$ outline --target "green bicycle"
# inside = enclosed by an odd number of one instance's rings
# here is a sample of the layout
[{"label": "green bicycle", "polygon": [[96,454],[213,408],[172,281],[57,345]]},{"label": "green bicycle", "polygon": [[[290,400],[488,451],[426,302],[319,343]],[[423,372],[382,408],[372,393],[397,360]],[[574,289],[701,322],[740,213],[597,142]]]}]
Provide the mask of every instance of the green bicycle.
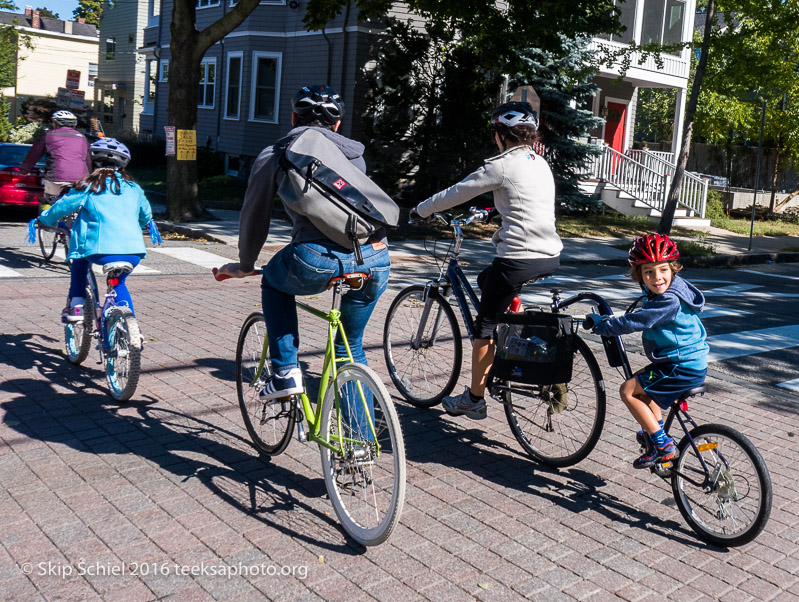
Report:
[{"label": "green bicycle", "polygon": [[[262,312],[254,312],[245,319],[239,335],[236,353],[236,378],[238,399],[245,425],[255,448],[264,455],[278,455],[287,448],[296,424],[299,441],[319,444],[325,484],[336,514],[347,533],[360,544],[371,546],[385,542],[397,525],[404,502],[406,472],[404,442],[397,414],[388,392],[378,376],[368,366],[354,362],[340,317],[340,304],[343,291],[362,286],[368,276],[360,272],[333,278],[327,288],[334,290],[330,312],[324,312],[298,300],[297,307],[328,322],[328,335],[318,396],[314,407],[306,393],[280,399],[264,400],[260,394],[271,373],[266,326]],[[336,357],[333,344],[338,333],[346,348],[346,356]]]}]

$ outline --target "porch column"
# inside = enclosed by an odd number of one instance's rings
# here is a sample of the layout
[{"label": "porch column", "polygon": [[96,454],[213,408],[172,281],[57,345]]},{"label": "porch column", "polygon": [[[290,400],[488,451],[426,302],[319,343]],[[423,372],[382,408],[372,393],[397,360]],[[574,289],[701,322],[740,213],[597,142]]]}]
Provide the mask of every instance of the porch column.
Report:
[{"label": "porch column", "polygon": [[672,153],[675,160],[679,153],[683,132],[685,107],[686,103],[687,92],[687,88],[678,88],[677,90],[675,111],[672,144]]}]

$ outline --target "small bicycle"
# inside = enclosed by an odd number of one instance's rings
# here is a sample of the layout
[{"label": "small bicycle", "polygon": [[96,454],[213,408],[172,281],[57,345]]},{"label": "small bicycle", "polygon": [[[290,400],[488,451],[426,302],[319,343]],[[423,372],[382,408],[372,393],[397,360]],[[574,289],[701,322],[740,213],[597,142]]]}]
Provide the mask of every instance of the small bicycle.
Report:
[{"label": "small bicycle", "polygon": [[[384,329],[384,356],[390,376],[399,393],[411,404],[423,408],[435,406],[454,389],[460,375],[463,351],[463,338],[451,304],[452,298],[459,309],[470,338],[474,340],[474,313],[479,305],[478,297],[461,269],[458,258],[464,237],[462,227],[474,222],[485,222],[490,212],[472,207],[468,217],[461,219],[438,213],[434,217],[453,229],[454,239],[439,267],[439,276],[427,283],[407,287],[396,296],[387,313]],[[576,335],[576,320],[571,333],[575,351],[571,379],[559,385],[521,385],[491,378],[488,388],[490,395],[503,403],[507,420],[515,437],[527,454],[537,461],[552,467],[570,466],[587,457],[598,441],[604,424],[606,407],[605,386],[599,366],[587,344]]]},{"label": "small bicycle", "polygon": [[[236,352],[236,379],[238,400],[245,425],[255,448],[263,455],[281,454],[288,445],[296,424],[299,442],[312,441],[319,446],[325,484],[334,509],[343,527],[352,538],[366,546],[378,545],[388,538],[398,523],[404,502],[406,471],[404,441],[394,405],[380,378],[368,366],[354,362],[340,316],[341,296],[346,290],[363,286],[368,274],[352,273],[331,279],[328,286],[334,292],[330,312],[323,312],[302,301],[296,300],[297,307],[328,322],[328,334],[318,395],[314,407],[306,393],[280,399],[265,400],[259,396],[271,374],[266,326],[262,312],[254,312],[245,319],[239,335]],[[346,347],[346,356],[336,358],[334,344],[338,334]],[[218,281],[229,278],[214,271]]]},{"label": "small bicycle", "polygon": [[88,283],[85,295],[84,314],[82,321],[76,322],[66,322],[64,327],[67,359],[74,364],[81,364],[88,355],[92,340],[97,341],[97,348],[100,354],[100,361],[104,366],[109,393],[116,401],[127,401],[134,393],[139,380],[143,342],[137,321],[129,307],[116,304],[115,286],[119,283],[119,275],[132,271],[135,267],[127,262],[119,261],[105,264],[101,267],[106,276],[107,290],[102,300],[99,294],[97,282],[90,264],[88,271]]},{"label": "small bicycle", "polygon": [[[649,471],[665,480],[670,479],[673,495],[681,514],[692,529],[702,540],[715,545],[727,547],[742,545],[751,541],[764,529],[770,515],[773,494],[769,471],[760,453],[746,436],[732,427],[720,424],[697,425],[688,412],[688,399],[706,393],[705,385],[685,392],[670,408],[664,422],[664,431],[668,434],[676,419],[684,434],[677,445],[679,455],[676,460],[652,466]],[[601,337],[611,366],[622,368],[626,380],[634,375],[620,337]],[[636,437],[643,453],[651,450],[650,439],[640,430]],[[602,300],[600,314],[612,315],[603,299],[593,294],[588,299]],[[582,327],[592,329],[593,321],[587,316]]]}]

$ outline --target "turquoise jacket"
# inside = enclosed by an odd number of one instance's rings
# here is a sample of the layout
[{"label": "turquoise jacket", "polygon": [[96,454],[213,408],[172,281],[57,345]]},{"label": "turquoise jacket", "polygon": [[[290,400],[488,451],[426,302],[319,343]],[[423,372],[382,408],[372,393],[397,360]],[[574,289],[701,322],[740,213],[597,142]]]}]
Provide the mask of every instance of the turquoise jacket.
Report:
[{"label": "turquoise jacket", "polygon": [[70,237],[68,259],[82,258],[93,255],[128,254],[144,257],[146,253],[142,230],[146,228],[152,217],[152,211],[141,187],[137,184],[120,179],[119,195],[112,192],[112,178],[107,178],[105,193],[92,193],[87,190],[81,191],[73,189],[40,215],[39,219],[44,225],[53,226],[63,217],[78,211],[78,215],[73,224]]}]

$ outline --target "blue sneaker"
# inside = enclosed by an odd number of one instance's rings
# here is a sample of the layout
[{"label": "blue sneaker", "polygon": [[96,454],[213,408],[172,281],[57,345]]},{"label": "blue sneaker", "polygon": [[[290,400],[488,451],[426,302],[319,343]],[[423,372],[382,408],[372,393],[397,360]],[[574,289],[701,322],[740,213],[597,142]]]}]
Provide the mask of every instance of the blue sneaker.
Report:
[{"label": "blue sneaker", "polygon": [[676,459],[679,455],[679,453],[673,439],[669,438],[663,446],[653,445],[651,449],[642,455],[633,462],[633,467],[637,469],[649,468],[658,464],[662,464]]},{"label": "blue sneaker", "polygon": [[302,373],[299,368],[293,368],[283,374],[274,374],[266,381],[264,389],[260,392],[260,397],[267,400],[288,397],[303,393]]}]

